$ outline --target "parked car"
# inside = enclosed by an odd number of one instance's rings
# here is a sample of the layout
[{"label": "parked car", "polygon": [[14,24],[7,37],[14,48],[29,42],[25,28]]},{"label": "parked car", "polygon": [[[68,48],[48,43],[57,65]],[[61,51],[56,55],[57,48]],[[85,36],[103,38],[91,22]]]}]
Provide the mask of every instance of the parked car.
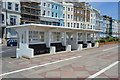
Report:
[{"label": "parked car", "polygon": [[9,39],[8,41],[7,39],[7,46],[17,46],[17,40],[13,39]]}]

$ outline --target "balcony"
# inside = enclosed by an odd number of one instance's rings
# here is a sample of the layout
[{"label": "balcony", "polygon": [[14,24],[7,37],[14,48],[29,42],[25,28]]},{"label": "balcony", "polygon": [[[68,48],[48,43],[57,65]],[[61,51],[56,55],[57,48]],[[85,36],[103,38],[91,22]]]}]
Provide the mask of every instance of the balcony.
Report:
[{"label": "balcony", "polygon": [[35,16],[40,16],[40,11],[29,10],[25,9],[27,10],[23,10],[21,14],[23,14]]},{"label": "balcony", "polygon": [[22,7],[29,8],[37,10],[40,10],[40,6],[36,4],[32,4],[31,2],[31,4],[26,2],[23,2],[21,6]]},{"label": "balcony", "polygon": [[39,18],[27,18],[23,17],[22,19],[21,17],[21,21],[25,21],[32,22],[39,22]]}]

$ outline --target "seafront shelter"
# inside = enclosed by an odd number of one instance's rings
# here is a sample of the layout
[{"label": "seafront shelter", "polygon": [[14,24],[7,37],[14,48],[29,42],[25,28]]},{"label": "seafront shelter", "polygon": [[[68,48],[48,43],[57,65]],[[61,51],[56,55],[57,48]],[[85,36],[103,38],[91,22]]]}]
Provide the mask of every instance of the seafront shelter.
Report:
[{"label": "seafront shelter", "polygon": [[40,24],[26,24],[22,25],[9,26],[6,28],[11,28],[15,30],[17,32],[18,42],[18,46],[16,50],[16,58],[21,58],[19,57],[25,56],[31,58],[37,55],[44,54],[57,54],[59,52],[63,51],[68,52],[74,50],[80,50],[94,47],[98,47],[98,42],[96,42],[96,34],[98,34],[102,31],[101,30],[87,29],[74,28],[61,26],[46,25]]}]

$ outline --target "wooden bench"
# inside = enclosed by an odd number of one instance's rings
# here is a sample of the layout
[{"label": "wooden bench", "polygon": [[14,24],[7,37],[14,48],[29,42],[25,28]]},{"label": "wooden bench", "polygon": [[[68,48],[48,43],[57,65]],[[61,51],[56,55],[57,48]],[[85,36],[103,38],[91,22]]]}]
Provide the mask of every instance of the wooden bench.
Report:
[{"label": "wooden bench", "polygon": [[31,44],[30,43],[29,48],[33,48],[34,50],[34,55],[42,54],[49,53],[50,52],[50,48],[48,48],[47,49],[46,44]]},{"label": "wooden bench", "polygon": [[87,43],[91,43],[91,41],[87,41]]},{"label": "wooden bench", "polygon": [[78,44],[83,44],[82,48],[83,46],[83,48],[87,48],[87,44],[82,41],[78,41]]},{"label": "wooden bench", "polygon": [[91,43],[91,46],[94,47],[95,45],[95,43]]},{"label": "wooden bench", "polygon": [[62,51],[66,51],[65,50],[66,47],[61,44],[63,43],[51,43],[50,46],[55,46],[56,48],[56,52]]},{"label": "wooden bench", "polygon": [[96,44],[90,41],[87,41],[87,43],[91,43],[91,46],[94,47],[95,45]]}]

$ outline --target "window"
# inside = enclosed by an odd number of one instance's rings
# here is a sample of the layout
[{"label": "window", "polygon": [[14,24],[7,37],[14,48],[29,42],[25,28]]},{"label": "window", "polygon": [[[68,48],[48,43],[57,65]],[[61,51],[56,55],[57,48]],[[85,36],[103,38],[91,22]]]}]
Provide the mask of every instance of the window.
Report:
[{"label": "window", "polygon": [[63,26],[65,26],[65,22],[63,22]]},{"label": "window", "polygon": [[54,17],[54,12],[52,12],[52,17]]},{"label": "window", "polygon": [[73,17],[73,15],[71,15],[71,20]]},{"label": "window", "polygon": [[68,13],[68,18],[69,20],[70,16]]},{"label": "window", "polygon": [[92,25],[90,25],[90,29],[92,29]]},{"label": "window", "polygon": [[71,8],[71,11],[73,11],[73,8]]},{"label": "window", "polygon": [[50,4],[48,4],[48,7],[50,7]]},{"label": "window", "polygon": [[89,25],[88,23],[88,27],[89,29]]},{"label": "window", "polygon": [[50,11],[48,11],[48,16],[50,16]]},{"label": "window", "polygon": [[76,23],[74,23],[74,29],[76,27]]},{"label": "window", "polygon": [[39,38],[38,40],[41,42],[44,42],[44,32],[39,32],[38,37],[39,35],[38,39]]},{"label": "window", "polygon": [[10,2],[8,2],[8,9],[10,9],[11,11],[12,7],[12,3]]},{"label": "window", "polygon": [[79,28],[79,23],[77,23],[77,28]]},{"label": "window", "polygon": [[68,27],[70,27],[70,23],[68,23]]},{"label": "window", "polygon": [[72,24],[71,22],[71,26],[72,28]]},{"label": "window", "polygon": [[46,3],[44,3],[43,6],[46,6]]},{"label": "window", "polygon": [[92,18],[92,13],[91,16]]},{"label": "window", "polygon": [[58,9],[57,5],[56,8],[57,9]]},{"label": "window", "polygon": [[79,21],[81,21],[81,17],[79,17]]},{"label": "window", "polygon": [[77,17],[77,21],[79,21],[79,17]]},{"label": "window", "polygon": [[65,14],[63,14],[63,18],[65,18]]},{"label": "window", "polygon": [[81,29],[82,27],[82,22],[81,24]]},{"label": "window", "polygon": [[2,14],[2,23],[4,23],[4,14]]},{"label": "window", "polygon": [[83,14],[83,11],[81,11],[81,14]]},{"label": "window", "polygon": [[11,14],[10,19],[10,25],[16,25],[17,16],[16,18],[16,16],[12,16]]},{"label": "window", "polygon": [[39,42],[44,42],[44,37],[45,39],[44,34],[44,32],[40,31],[29,31],[29,42],[32,43],[30,42],[34,43]]},{"label": "window", "polygon": [[52,8],[54,8],[54,5],[52,5]]},{"label": "window", "polygon": [[43,15],[45,15],[45,9],[43,12]]},{"label": "window", "polygon": [[83,21],[83,18],[81,18],[81,21]]},{"label": "window", "polygon": [[63,10],[65,10],[65,7],[63,7]]},{"label": "window", "polygon": [[56,12],[56,17],[58,17],[58,14]]},{"label": "window", "polygon": [[60,32],[52,32],[53,36],[52,35],[52,40],[53,42],[58,41],[60,41],[61,36]]},{"label": "window", "polygon": [[68,8],[68,11],[70,11],[70,8]]},{"label": "window", "polygon": [[79,17],[79,21],[82,21],[82,17]]},{"label": "window", "polygon": [[19,9],[19,4],[15,4],[15,10],[18,11]]}]

